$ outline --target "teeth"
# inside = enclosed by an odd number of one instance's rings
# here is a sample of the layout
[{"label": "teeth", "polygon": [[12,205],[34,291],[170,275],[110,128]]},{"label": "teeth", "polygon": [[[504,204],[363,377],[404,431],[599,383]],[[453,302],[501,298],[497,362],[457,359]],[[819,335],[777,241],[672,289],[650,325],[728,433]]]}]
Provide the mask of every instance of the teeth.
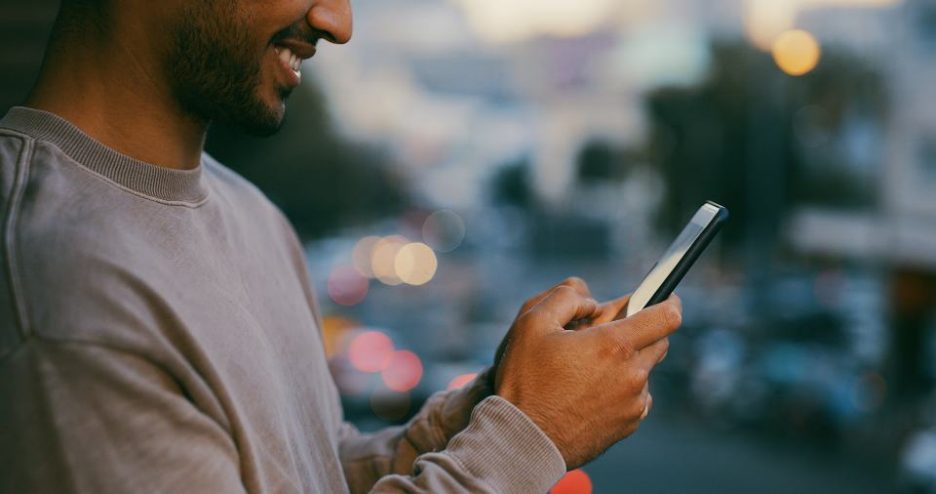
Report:
[{"label": "teeth", "polygon": [[279,58],[284,64],[292,70],[298,75],[301,71],[301,59],[290,51],[288,48],[283,47],[281,48],[276,48]]},{"label": "teeth", "polygon": [[292,52],[287,48],[279,48],[278,51],[279,57],[282,62],[288,66],[292,65],[291,64]]}]

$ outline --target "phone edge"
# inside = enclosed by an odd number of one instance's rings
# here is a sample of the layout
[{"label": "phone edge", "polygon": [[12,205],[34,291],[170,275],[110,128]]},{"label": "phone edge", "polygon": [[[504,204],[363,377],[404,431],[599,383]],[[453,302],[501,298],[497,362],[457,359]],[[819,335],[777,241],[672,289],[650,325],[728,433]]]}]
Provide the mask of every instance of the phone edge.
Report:
[{"label": "phone edge", "polygon": [[708,246],[729,216],[727,208],[711,201],[706,201],[706,204],[710,204],[718,208],[718,212],[712,222],[701,233],[698,241],[693,244],[668,277],[664,281],[645,306],[645,308],[666,300],[672,293],[692,266]]}]

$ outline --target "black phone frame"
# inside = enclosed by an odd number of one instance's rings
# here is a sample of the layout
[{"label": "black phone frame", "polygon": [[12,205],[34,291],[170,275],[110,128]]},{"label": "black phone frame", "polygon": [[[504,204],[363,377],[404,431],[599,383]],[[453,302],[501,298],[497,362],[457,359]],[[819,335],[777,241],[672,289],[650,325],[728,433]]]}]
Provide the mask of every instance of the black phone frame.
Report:
[{"label": "black phone frame", "polygon": [[645,307],[649,307],[665,300],[669,297],[698,258],[718,232],[729,216],[728,209],[712,201],[707,200],[705,204],[716,207],[718,211],[715,216],[689,248],[673,270],[667,277],[647,303]]}]

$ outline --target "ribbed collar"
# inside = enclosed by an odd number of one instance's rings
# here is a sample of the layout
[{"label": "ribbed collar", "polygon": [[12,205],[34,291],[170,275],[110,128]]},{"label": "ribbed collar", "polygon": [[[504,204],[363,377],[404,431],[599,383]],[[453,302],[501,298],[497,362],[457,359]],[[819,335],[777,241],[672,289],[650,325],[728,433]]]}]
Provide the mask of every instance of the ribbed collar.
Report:
[{"label": "ribbed collar", "polygon": [[195,169],[187,170],[172,169],[137,160],[104,145],[86,134],[70,122],[50,112],[19,106],[10,109],[0,122],[0,126],[21,132],[38,140],[50,142],[79,164],[137,193],[160,200],[172,202],[199,203],[207,198],[208,190],[203,177],[204,161]]}]

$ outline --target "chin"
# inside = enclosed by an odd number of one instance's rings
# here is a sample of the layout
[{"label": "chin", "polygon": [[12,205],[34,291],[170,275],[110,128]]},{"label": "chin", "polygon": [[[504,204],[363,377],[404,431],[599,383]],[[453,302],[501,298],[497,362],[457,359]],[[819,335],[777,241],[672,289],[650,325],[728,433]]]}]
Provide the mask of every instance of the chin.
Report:
[{"label": "chin", "polygon": [[277,117],[259,121],[255,120],[241,125],[239,125],[246,133],[258,137],[265,137],[270,136],[278,132],[282,126],[284,118],[282,113]]},{"label": "chin", "polygon": [[251,105],[246,105],[240,109],[230,123],[252,136],[265,137],[275,134],[282,126],[285,115],[285,98],[276,98],[272,101],[256,98]]}]

